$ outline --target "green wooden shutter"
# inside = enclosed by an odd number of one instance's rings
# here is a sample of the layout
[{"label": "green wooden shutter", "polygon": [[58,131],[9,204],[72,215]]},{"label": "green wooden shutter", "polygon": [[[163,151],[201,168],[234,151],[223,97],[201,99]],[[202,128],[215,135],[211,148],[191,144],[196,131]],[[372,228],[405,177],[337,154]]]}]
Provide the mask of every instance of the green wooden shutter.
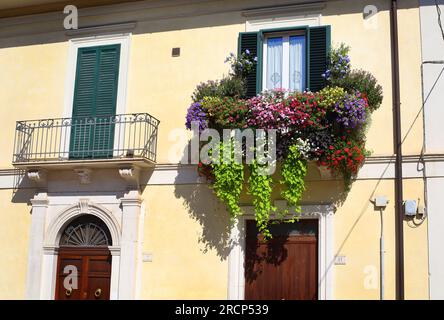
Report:
[{"label": "green wooden shutter", "polygon": [[330,26],[320,26],[318,27],[311,27],[309,30],[309,75],[309,89],[312,91],[318,91],[322,89],[325,85],[325,79],[321,76],[328,69],[328,55],[330,48]]},{"label": "green wooden shutter", "polygon": [[112,157],[114,138],[114,127],[113,120],[116,110],[116,106],[118,82],[120,53],[120,45],[108,45],[104,46],[83,48],[78,49],[78,55],[71,130],[70,153],[70,158],[97,158]]},{"label": "green wooden shutter", "polygon": [[243,32],[239,34],[238,47],[238,54],[242,53],[248,50],[255,56],[259,59],[258,60],[254,67],[252,71],[248,76],[246,85],[247,89],[246,96],[248,98],[255,96],[259,92],[261,91],[262,58],[262,43],[261,36],[259,32]]}]

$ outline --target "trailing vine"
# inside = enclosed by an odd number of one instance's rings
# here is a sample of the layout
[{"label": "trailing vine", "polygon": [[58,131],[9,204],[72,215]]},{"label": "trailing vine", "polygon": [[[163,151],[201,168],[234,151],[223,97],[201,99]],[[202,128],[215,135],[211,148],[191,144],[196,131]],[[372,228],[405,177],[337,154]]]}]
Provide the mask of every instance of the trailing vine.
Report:
[{"label": "trailing vine", "polygon": [[[214,191],[218,198],[226,204],[228,211],[233,219],[242,213],[239,205],[239,201],[243,186],[244,178],[244,168],[243,164],[234,162],[234,149],[232,143],[226,144],[220,143],[220,161],[213,161],[210,165],[212,169],[214,177],[215,177],[213,187]],[[221,160],[226,154],[228,152],[230,153],[229,162]]]},{"label": "trailing vine", "polygon": [[[281,183],[288,187],[281,192],[281,196],[287,201],[288,207],[293,208],[296,212],[300,212],[301,208],[300,207],[299,202],[305,189],[305,184],[304,180],[307,172],[307,161],[301,157],[299,150],[297,145],[293,145],[289,147],[289,151],[287,156],[283,163],[281,171],[282,176],[283,180],[282,179]],[[284,212],[288,214],[288,211]]]},{"label": "trailing vine", "polygon": [[259,230],[264,236],[266,239],[272,236],[268,228],[271,214],[276,211],[276,208],[272,205],[271,196],[273,189],[273,180],[271,175],[260,174],[261,166],[256,162],[258,161],[253,161],[253,163],[249,165],[250,171],[250,176],[248,180],[249,186],[249,192],[253,197],[253,203],[255,210],[255,214],[256,224]]}]

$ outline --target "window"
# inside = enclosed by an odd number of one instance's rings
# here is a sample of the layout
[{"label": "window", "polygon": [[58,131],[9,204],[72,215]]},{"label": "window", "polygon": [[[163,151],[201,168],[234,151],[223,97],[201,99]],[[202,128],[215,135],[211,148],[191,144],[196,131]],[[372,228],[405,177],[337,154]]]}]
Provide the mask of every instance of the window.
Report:
[{"label": "window", "polygon": [[120,54],[121,44],[113,44],[109,45],[79,48],[78,55],[73,105],[71,129],[70,158],[105,158],[112,157],[113,153],[114,137],[114,130],[113,117],[116,113],[116,109],[119,72]]},{"label": "window", "polygon": [[306,79],[306,37],[302,34],[288,34],[280,36],[272,35],[265,37],[263,51],[264,55],[263,62],[263,89],[275,89],[280,88],[287,89],[291,91],[303,91],[307,88]]},{"label": "window", "polygon": [[257,31],[243,32],[239,33],[238,53],[248,50],[259,59],[253,70],[246,78],[246,97],[252,97],[266,89],[282,88],[294,91],[303,91],[307,89],[314,92],[322,89],[326,84],[322,75],[328,67],[328,54],[330,46],[330,26],[297,27],[281,29],[270,29]]},{"label": "window", "polygon": [[102,220],[93,215],[82,215],[71,222],[65,229],[60,240],[60,246],[70,246],[87,247],[108,246],[112,246],[111,236],[108,228]]}]

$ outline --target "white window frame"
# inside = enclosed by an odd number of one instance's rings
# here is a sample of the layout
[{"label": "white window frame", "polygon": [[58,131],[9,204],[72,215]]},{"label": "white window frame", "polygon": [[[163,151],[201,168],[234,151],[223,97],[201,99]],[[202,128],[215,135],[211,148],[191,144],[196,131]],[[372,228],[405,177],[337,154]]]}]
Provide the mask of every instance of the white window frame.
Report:
[{"label": "white window frame", "polygon": [[[116,114],[126,114],[129,64],[131,33],[121,33],[123,34],[103,35],[71,39],[69,42],[67,77],[65,88],[65,94],[63,116],[65,118],[72,118],[73,110],[73,105],[77,67],[78,49],[82,48],[109,45],[120,44],[120,52],[119,71],[118,86],[116,104]],[[69,155],[70,139],[70,127],[62,137],[62,141],[68,142],[63,144],[62,154]],[[115,130],[114,144],[123,143],[123,136],[119,139],[118,130]]]},{"label": "white window frame", "polygon": [[[290,49],[289,42],[291,36],[305,36],[305,49],[307,46],[307,34],[301,34],[300,31],[295,31],[293,32],[287,32],[283,34],[269,33],[264,35],[263,47],[262,70],[262,90],[268,90],[271,88],[267,88],[267,59],[268,39],[282,37],[282,78],[281,87],[287,90],[289,89],[289,85],[290,53]],[[307,88],[307,68],[305,68],[304,73],[305,83],[304,83],[302,91]],[[305,66],[308,64],[307,55],[305,55]]]}]

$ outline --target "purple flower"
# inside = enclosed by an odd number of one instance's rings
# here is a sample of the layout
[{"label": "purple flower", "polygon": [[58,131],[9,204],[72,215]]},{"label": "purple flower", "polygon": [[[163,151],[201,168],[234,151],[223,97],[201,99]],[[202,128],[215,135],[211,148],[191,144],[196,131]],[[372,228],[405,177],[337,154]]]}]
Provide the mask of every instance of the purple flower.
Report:
[{"label": "purple flower", "polygon": [[187,129],[191,130],[191,126],[192,122],[198,122],[199,126],[199,130],[200,132],[208,128],[208,124],[207,115],[200,102],[196,102],[196,103],[191,104],[187,111],[186,119],[186,123],[185,124]]},{"label": "purple flower", "polygon": [[331,75],[331,71],[330,70],[326,70],[325,73],[324,73],[321,75],[323,78],[328,80],[329,79]]},{"label": "purple flower", "polygon": [[366,112],[367,104],[365,100],[360,97],[360,93],[358,92],[354,95],[347,94],[343,100],[336,103],[334,109],[336,116],[336,121],[342,125],[347,128],[355,128],[360,125],[364,123],[366,119]]},{"label": "purple flower", "polygon": [[325,73],[325,77],[323,74],[324,79],[330,80],[331,78],[336,79],[342,79],[346,77],[350,70],[350,60],[349,56],[345,54],[345,55],[338,52],[333,52],[331,59],[331,74],[327,74],[327,70]]}]

